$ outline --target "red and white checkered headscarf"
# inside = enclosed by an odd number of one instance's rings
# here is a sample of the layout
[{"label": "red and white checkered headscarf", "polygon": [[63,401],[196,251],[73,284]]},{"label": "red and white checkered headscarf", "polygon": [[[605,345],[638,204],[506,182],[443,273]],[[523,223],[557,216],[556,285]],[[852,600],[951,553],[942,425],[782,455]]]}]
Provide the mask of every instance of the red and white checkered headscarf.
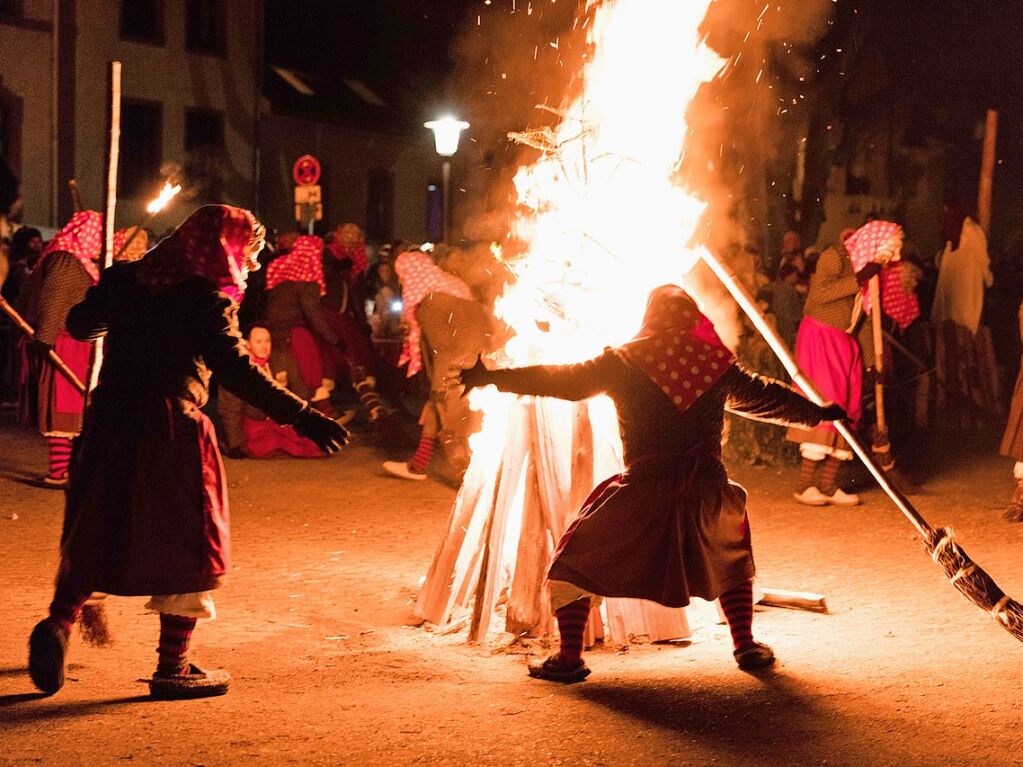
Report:
[{"label": "red and white checkered headscarf", "polygon": [[151,250],[142,260],[141,280],[154,288],[168,287],[194,276],[200,276],[208,280],[236,301],[242,301],[248,271],[259,268],[254,254],[247,254],[246,250],[260,226],[250,211],[226,205],[206,205],[199,208],[172,233]]},{"label": "red and white checkered headscarf", "polygon": [[39,260],[40,265],[50,253],[61,251],[71,253],[79,262],[88,274],[93,284],[98,282],[100,274],[96,261],[102,252],[103,236],[103,218],[99,212],[84,210],[75,213],[67,224],[45,247]]},{"label": "red and white checkered headscarf", "polygon": [[[920,315],[920,307],[915,293],[906,291],[902,277],[903,264],[899,262],[892,262],[880,271],[880,286],[882,310],[903,329],[914,321]],[[892,222],[878,220],[867,223],[847,239],[844,244],[850,255],[854,270],[859,271],[873,261],[877,253],[896,235],[902,231],[900,226]],[[869,290],[864,287],[863,307],[865,312],[869,313],[871,309]]]},{"label": "red and white checkered headscarf", "polygon": [[633,340],[617,348],[617,352],[651,379],[682,413],[712,387],[735,362],[735,357],[719,338],[711,323],[699,310],[695,302],[681,287],[665,284],[650,293],[642,327]]},{"label": "red and white checkered headscarf", "polygon": [[266,289],[269,290],[286,281],[316,282],[319,286],[321,296],[325,295],[326,289],[322,263],[323,241],[320,237],[312,235],[302,235],[296,239],[290,251],[271,262],[267,269]]},{"label": "red and white checkered headscarf", "polygon": [[429,256],[421,251],[415,250],[400,254],[395,263],[395,270],[401,282],[405,319],[410,329],[398,365],[408,364],[407,376],[412,377],[422,368],[420,345],[422,331],[416,316],[416,310],[421,302],[429,295],[436,292],[467,300],[473,299],[470,288],[463,280],[437,266]]}]

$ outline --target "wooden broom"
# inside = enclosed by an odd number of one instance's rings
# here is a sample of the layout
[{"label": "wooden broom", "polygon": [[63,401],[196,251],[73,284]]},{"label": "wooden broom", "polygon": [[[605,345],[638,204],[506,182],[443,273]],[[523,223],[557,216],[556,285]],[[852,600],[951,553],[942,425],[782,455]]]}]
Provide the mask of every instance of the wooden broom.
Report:
[{"label": "wooden broom", "polygon": [[[1017,639],[1023,642],[1023,605],[1005,594],[988,574],[967,555],[957,542],[951,527],[932,528],[907,499],[891,482],[868,448],[864,447],[845,422],[835,422],[835,427],[889,497],[919,533],[929,554],[944,572],[954,587],[968,599],[996,620]],[[800,369],[785,344],[766,320],[753,299],[729,269],[704,248],[701,255],[704,261],[722,283],[772,348],[793,380],[812,401],[822,406],[826,401],[815,385]]]}]

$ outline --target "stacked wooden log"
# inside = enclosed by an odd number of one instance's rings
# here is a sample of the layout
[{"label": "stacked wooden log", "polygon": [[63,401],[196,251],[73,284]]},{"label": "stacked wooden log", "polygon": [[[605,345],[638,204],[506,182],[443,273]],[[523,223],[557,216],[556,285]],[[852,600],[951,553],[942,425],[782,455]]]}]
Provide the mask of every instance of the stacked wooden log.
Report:
[{"label": "stacked wooden log", "polygon": [[[503,424],[485,423],[483,436],[503,435],[500,449],[477,449],[455,501],[447,528],[416,602],[415,615],[435,625],[447,625],[457,611],[471,609],[469,640],[483,640],[493,626],[498,604],[504,604],[504,630],[517,636],[537,637],[552,634],[554,625],[546,588],[546,571],[557,542],[596,482],[622,470],[622,453],[613,403],[601,399],[575,404],[540,398],[509,398],[506,413],[488,413],[487,418],[503,418]],[[640,635],[652,641],[687,638],[692,633],[685,609],[671,609],[639,600],[611,599],[605,602],[603,615],[594,609],[588,633],[589,644],[607,635],[614,642],[623,644]]]}]

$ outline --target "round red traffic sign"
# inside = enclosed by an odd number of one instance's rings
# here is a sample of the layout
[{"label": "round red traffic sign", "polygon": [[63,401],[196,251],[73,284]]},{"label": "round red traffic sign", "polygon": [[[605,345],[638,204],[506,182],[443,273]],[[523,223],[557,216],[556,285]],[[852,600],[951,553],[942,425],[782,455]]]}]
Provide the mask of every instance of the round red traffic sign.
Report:
[{"label": "round red traffic sign", "polygon": [[293,177],[296,184],[302,186],[316,184],[319,180],[321,173],[320,163],[314,156],[306,154],[297,159],[293,167]]}]

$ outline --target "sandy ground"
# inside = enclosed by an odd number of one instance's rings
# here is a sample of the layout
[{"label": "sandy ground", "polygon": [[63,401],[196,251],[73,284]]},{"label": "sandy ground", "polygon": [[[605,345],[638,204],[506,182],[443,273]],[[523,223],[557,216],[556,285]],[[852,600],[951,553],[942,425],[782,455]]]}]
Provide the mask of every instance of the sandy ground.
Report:
[{"label": "sandy ground", "polygon": [[[26,431],[3,425],[0,441],[0,764],[364,764],[1023,765],[1022,646],[957,594],[922,552],[911,528],[875,489],[856,510],[809,509],[788,500],[795,471],[738,469],[734,475],[747,486],[761,581],[769,586],[825,592],[831,615],[774,609],[758,612],[755,627],[782,660],[774,672],[755,677],[736,670],[723,629],[703,630],[691,646],[638,645],[598,649],[588,657],[594,674],[582,684],[565,688],[526,677],[524,648],[472,647],[460,636],[441,636],[411,626],[411,600],[442,533],[454,492],[435,483],[408,484],[382,477],[373,451],[356,446],[338,460],[229,462],[236,570],[218,597],[220,619],[200,626],[193,645],[198,662],[232,671],[235,681],[229,696],[202,701],[151,702],[142,683],[155,666],[156,617],[144,613],[142,599],[110,600],[117,645],[103,651],[72,643],[68,685],[50,699],[35,693],[26,672],[26,637],[45,609],[55,568],[62,496],[18,481],[44,466],[43,442]],[[940,475],[917,501],[929,520],[954,524],[969,552],[1011,592],[1023,594],[1023,526],[1003,523],[997,514],[1009,491],[1008,464],[987,449],[942,458]]]}]

